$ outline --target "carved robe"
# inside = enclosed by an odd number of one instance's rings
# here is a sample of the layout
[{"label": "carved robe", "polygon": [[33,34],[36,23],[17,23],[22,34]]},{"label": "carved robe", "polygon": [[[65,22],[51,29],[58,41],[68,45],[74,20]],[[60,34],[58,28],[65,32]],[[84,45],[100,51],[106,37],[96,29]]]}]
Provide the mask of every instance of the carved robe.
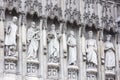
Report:
[{"label": "carved robe", "polygon": [[12,22],[11,22],[7,28],[7,31],[5,37],[5,45],[12,45],[16,46],[16,38],[18,26]]},{"label": "carved robe", "polygon": [[39,44],[39,40],[38,42],[39,38],[38,31],[34,31],[36,30],[33,28],[29,28],[31,29],[28,29],[27,37],[29,37],[27,39],[29,43],[28,50],[28,54],[27,58],[29,58],[36,59],[37,55],[38,48]]},{"label": "carved robe", "polygon": [[86,39],[86,44],[87,50],[86,48],[87,57],[87,61],[92,63],[96,65],[97,65],[97,47],[96,40],[92,39],[88,39],[87,41]]},{"label": "carved robe", "polygon": [[71,35],[68,39],[69,52],[69,64],[74,63],[75,63],[77,59],[76,60],[77,55],[76,46],[76,39],[72,36]]},{"label": "carved robe", "polygon": [[109,42],[105,42],[105,55],[106,53],[105,57],[106,55],[105,60],[105,66],[109,68],[115,67],[115,52],[113,51],[114,49],[113,43]]},{"label": "carved robe", "polygon": [[59,41],[58,40],[56,31],[51,31],[49,35],[51,35],[51,36],[48,46],[49,58],[50,56],[57,57],[58,59],[59,55]]}]

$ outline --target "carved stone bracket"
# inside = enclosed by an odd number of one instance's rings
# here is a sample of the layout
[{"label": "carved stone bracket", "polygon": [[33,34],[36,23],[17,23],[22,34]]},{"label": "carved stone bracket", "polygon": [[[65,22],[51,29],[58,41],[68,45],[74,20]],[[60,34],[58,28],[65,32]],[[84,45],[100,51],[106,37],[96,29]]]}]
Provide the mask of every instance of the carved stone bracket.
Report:
[{"label": "carved stone bracket", "polygon": [[57,63],[48,63],[48,79],[50,79],[57,80],[59,76],[59,64]]},{"label": "carved stone bracket", "polygon": [[78,73],[78,67],[76,66],[68,66],[68,80],[77,80],[78,79],[78,75],[77,77]]},{"label": "carved stone bracket", "polygon": [[16,72],[17,68],[17,62],[13,60],[5,60],[5,72],[16,73],[17,71]]},{"label": "carved stone bracket", "polygon": [[27,74],[30,75],[34,76],[38,76],[38,74],[39,64],[37,63],[32,62],[28,62],[27,65]]},{"label": "carved stone bracket", "polygon": [[105,79],[108,80],[115,80],[115,74],[106,74],[106,75]]}]

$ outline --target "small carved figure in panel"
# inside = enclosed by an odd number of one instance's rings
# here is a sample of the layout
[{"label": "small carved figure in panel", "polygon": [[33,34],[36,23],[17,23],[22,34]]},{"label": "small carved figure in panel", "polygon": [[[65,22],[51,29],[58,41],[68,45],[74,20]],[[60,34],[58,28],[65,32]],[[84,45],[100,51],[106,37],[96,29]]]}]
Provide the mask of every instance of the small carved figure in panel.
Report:
[{"label": "small carved figure in panel", "polygon": [[114,46],[112,42],[110,42],[111,38],[111,35],[107,35],[107,39],[105,43],[105,64],[106,70],[114,70],[115,66],[115,50]]},{"label": "small carved figure in panel", "polygon": [[76,44],[76,40],[74,36],[74,32],[72,31],[70,31],[70,37],[69,35],[67,43],[69,47],[69,65],[75,65],[76,63],[77,57]]},{"label": "small carved figure in panel", "polygon": [[88,67],[96,67],[97,65],[97,44],[95,39],[93,39],[93,32],[91,31],[88,32],[88,37],[89,37],[86,41],[86,49],[87,57],[87,61]]},{"label": "small carved figure in panel", "polygon": [[39,46],[39,42],[40,38],[39,32],[40,32],[38,28],[36,28],[35,23],[36,22],[31,22],[31,26],[28,30],[27,35],[28,49],[27,56],[28,59],[36,60],[37,58],[37,54]]}]

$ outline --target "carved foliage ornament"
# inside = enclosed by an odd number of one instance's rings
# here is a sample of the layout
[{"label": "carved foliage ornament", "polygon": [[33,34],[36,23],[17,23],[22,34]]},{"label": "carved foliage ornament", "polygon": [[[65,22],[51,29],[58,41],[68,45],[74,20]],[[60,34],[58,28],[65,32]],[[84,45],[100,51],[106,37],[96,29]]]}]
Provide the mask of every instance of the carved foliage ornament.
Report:
[{"label": "carved foliage ornament", "polygon": [[14,7],[18,12],[20,10],[21,6],[21,0],[4,0],[5,6],[7,8],[10,10],[12,10]]},{"label": "carved foliage ornament", "polygon": [[28,13],[29,11],[31,15],[32,14],[35,12],[38,12],[36,13],[40,16],[42,12],[42,3],[38,1],[40,0],[26,0],[25,2],[26,6],[25,4],[26,10]]}]

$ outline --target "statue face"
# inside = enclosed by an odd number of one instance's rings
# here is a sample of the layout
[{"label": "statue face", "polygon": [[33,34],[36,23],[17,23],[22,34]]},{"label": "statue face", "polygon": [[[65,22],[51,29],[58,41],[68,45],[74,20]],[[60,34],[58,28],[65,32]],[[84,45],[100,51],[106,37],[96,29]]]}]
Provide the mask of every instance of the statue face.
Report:
[{"label": "statue face", "polygon": [[72,31],[70,31],[70,35],[74,36],[74,32]]},{"label": "statue face", "polygon": [[88,37],[91,38],[93,37],[93,32],[91,31],[88,32]]},{"label": "statue face", "polygon": [[35,22],[32,22],[31,24],[32,28],[35,28]]},{"label": "statue face", "polygon": [[55,25],[53,24],[52,23],[51,30],[55,30]]},{"label": "statue face", "polygon": [[13,23],[16,23],[17,21],[17,17],[15,15],[13,18]]},{"label": "statue face", "polygon": [[111,37],[111,35],[107,35],[107,41],[110,41]]}]

